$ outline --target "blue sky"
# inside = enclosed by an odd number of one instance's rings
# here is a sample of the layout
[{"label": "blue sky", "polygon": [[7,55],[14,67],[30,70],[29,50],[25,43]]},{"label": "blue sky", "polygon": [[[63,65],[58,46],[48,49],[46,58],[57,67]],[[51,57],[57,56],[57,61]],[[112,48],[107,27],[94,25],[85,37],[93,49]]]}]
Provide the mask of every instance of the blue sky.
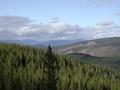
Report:
[{"label": "blue sky", "polygon": [[[80,30],[82,31],[80,34],[82,33],[82,34],[86,32],[86,33],[89,32],[88,35],[91,33],[92,33],[90,37],[89,35],[89,38],[93,35],[92,30],[97,27],[101,27],[97,25],[100,23],[107,23],[112,22],[112,26],[109,27],[118,27],[120,24],[120,14],[119,16],[120,8],[120,0],[0,0],[0,14],[1,18],[6,17],[6,18],[11,16],[11,17],[14,23],[14,17],[18,19],[20,17],[16,17],[19,16],[25,18],[32,20],[33,21],[29,23],[36,24],[35,26],[39,26],[39,30],[36,30],[36,32],[38,31],[42,33],[43,33],[39,24],[40,23],[44,24],[42,27],[42,28],[48,26],[52,24],[51,22],[55,21],[58,27],[59,26],[61,29],[64,25],[64,29],[68,30],[67,26],[68,27],[69,25],[69,29],[77,26],[78,25]],[[30,34],[33,33],[30,27],[32,26],[29,27],[30,31],[28,29],[27,32],[31,33],[29,34],[31,37],[29,38],[33,38],[33,37],[38,39],[41,37],[35,37],[31,35]],[[51,36],[56,36],[56,34],[60,33],[60,34],[68,31],[61,30],[61,33],[59,32],[52,33],[52,35],[48,34]],[[103,33],[104,35],[101,36],[105,36],[105,34],[105,33],[107,30],[104,32],[102,30],[101,32],[99,31],[100,34]],[[111,28],[108,32],[114,32],[117,30],[113,30]],[[5,28],[1,27],[3,29],[1,34],[3,34],[3,30],[7,29]],[[81,38],[86,38],[84,37],[76,37],[76,39]],[[71,38],[67,37],[66,39],[72,39],[72,36]],[[75,29],[75,31],[79,32],[80,31]],[[72,32],[73,32],[74,28],[73,30],[69,30]],[[106,27],[101,28],[104,29],[102,28],[106,29]],[[48,31],[49,33],[49,29],[47,27]],[[54,28],[52,27],[50,26],[50,28]],[[20,30],[17,32],[21,32]],[[10,20],[8,19],[9,20],[5,22],[7,22]],[[11,27],[13,28],[11,24]],[[86,29],[87,27],[88,31]],[[85,32],[83,32],[84,29]],[[23,35],[21,36],[22,38],[23,36]],[[45,39],[44,37],[43,41]],[[6,30],[9,31],[11,30]],[[24,29],[22,32],[23,33]],[[46,32],[47,34],[47,29]],[[118,29],[117,32],[119,31]],[[64,38],[66,37],[61,37]],[[6,25],[8,25],[7,23]],[[58,31],[60,31],[59,29]],[[28,33],[26,34],[28,35]],[[111,34],[110,36],[112,36]],[[113,36],[115,36],[114,34]],[[117,34],[116,36],[118,36]],[[18,37],[20,38],[20,36]],[[98,38],[100,38],[99,36]],[[78,27],[77,28],[78,30]],[[13,34],[13,31],[12,32]]]}]

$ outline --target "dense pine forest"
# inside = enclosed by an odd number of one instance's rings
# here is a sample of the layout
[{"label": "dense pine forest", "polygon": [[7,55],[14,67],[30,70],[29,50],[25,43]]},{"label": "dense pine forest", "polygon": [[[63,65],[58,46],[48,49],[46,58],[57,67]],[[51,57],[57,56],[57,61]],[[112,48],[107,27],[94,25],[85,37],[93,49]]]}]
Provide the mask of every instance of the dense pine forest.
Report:
[{"label": "dense pine forest", "polygon": [[92,64],[81,62],[78,60],[63,56],[58,55],[53,52],[51,47],[49,45],[48,50],[44,51],[42,49],[29,47],[30,46],[22,46],[9,44],[1,43],[0,46],[0,90],[120,90],[120,72],[114,69],[99,66]]}]

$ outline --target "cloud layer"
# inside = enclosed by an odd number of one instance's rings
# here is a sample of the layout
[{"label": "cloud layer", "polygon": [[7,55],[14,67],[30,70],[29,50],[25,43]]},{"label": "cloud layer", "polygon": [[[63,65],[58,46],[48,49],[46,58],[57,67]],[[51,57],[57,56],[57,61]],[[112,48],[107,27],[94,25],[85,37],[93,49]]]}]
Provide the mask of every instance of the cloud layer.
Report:
[{"label": "cloud layer", "polygon": [[119,12],[115,15],[120,16],[120,12]]},{"label": "cloud layer", "polygon": [[91,5],[94,6],[100,7],[101,6],[105,6],[118,5],[118,1],[120,0],[79,0],[82,2],[86,4],[86,3]]},{"label": "cloud layer", "polygon": [[71,40],[80,39],[84,40],[100,38],[111,37],[120,36],[120,27],[116,25],[114,25],[113,21],[106,21],[99,23],[94,26],[82,28],[80,25],[67,24],[63,22],[62,22],[57,18],[52,19],[50,23],[46,24],[41,23],[37,24],[35,23],[30,19],[25,17],[17,16],[0,16],[0,38],[1,40],[6,39],[28,39],[41,40],[39,41],[46,40],[58,40],[56,39],[62,40],[60,39]]}]

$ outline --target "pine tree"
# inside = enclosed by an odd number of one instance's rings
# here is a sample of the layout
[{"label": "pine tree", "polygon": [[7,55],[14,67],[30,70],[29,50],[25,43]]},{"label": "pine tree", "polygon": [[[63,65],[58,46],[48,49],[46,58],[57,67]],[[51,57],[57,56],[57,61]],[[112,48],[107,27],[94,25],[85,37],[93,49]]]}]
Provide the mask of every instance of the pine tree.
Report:
[{"label": "pine tree", "polygon": [[46,84],[47,90],[57,90],[57,79],[56,74],[58,69],[58,65],[57,60],[54,54],[53,54],[51,46],[49,45],[46,55],[46,60],[44,62],[44,67],[46,75],[46,77],[44,77],[48,80],[46,80]]}]

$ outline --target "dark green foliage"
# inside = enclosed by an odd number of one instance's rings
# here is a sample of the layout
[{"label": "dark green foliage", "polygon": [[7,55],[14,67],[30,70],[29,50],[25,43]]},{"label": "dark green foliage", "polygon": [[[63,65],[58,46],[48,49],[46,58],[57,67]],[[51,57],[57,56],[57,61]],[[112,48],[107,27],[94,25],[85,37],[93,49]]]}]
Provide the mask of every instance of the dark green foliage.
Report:
[{"label": "dark green foliage", "polygon": [[[46,89],[44,87],[44,90],[53,90],[57,90],[57,79],[58,65],[57,59],[53,53],[52,50],[53,49],[49,46],[47,51],[45,60],[43,61],[44,65],[43,70],[44,74],[43,78],[43,82],[47,82],[43,84],[47,85],[46,86]],[[46,73],[46,77],[45,75]]]},{"label": "dark green foliage", "polygon": [[6,44],[0,44],[0,90],[120,90],[120,72],[116,70],[110,68],[106,68],[95,65],[77,61],[78,60],[68,58],[63,56],[59,56],[53,53],[51,47],[49,47],[46,53],[42,50],[37,48],[33,48],[28,46],[22,46]]}]

